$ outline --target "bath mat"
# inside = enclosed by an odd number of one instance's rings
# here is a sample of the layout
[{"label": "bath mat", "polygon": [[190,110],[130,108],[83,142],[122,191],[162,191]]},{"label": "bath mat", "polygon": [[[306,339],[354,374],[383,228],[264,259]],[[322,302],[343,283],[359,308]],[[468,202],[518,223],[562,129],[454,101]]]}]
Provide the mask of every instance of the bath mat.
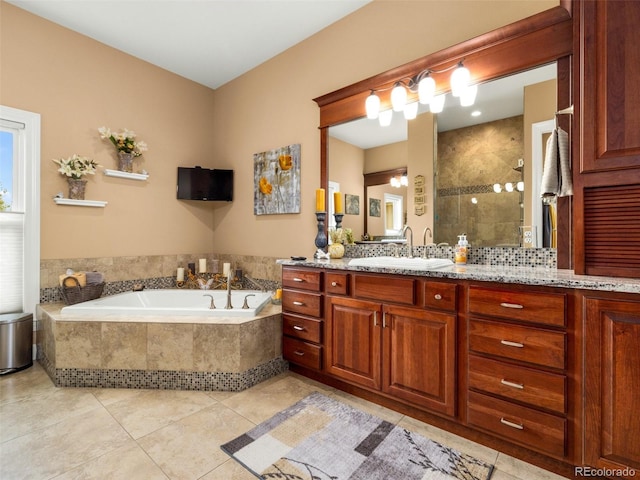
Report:
[{"label": "bath mat", "polygon": [[452,449],[314,391],[307,397],[233,440],[220,447],[260,479],[317,480],[453,480],[489,480],[493,470],[493,465]]}]

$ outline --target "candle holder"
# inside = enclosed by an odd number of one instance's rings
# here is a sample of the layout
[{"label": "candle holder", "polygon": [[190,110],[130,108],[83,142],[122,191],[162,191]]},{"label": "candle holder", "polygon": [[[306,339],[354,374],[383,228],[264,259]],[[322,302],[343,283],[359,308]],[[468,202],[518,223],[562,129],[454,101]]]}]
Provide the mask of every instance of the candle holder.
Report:
[{"label": "candle holder", "polygon": [[344,214],[334,213],[334,216],[336,224],[336,229],[341,228],[342,224],[342,220],[344,216]]},{"label": "candle holder", "polygon": [[315,213],[317,220],[317,227],[318,231],[315,240],[315,246],[319,249],[324,250],[328,243],[327,236],[325,232],[325,228],[326,212],[317,212]]}]

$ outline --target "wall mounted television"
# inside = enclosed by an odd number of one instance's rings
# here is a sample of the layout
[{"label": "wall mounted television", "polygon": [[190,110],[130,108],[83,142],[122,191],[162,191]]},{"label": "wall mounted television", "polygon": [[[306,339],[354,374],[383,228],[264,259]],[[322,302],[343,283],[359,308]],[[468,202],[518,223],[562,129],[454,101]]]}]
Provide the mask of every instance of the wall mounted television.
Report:
[{"label": "wall mounted television", "polygon": [[211,169],[197,167],[178,167],[177,180],[177,199],[186,200],[215,201],[233,201],[233,170]]}]

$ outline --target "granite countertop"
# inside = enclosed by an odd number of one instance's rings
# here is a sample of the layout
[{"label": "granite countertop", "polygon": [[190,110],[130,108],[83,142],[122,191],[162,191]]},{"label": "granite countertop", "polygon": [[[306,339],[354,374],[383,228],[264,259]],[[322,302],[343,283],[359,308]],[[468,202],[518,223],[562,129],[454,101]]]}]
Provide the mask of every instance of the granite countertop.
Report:
[{"label": "granite countertop", "polygon": [[571,270],[542,267],[529,267],[482,265],[471,264],[462,266],[455,265],[431,270],[423,270],[354,266],[348,265],[350,258],[325,260],[311,259],[297,261],[286,259],[277,261],[282,265],[353,271],[407,275],[427,277],[498,282],[505,283],[531,285],[628,293],[640,293],[640,279],[597,276],[577,275]]}]

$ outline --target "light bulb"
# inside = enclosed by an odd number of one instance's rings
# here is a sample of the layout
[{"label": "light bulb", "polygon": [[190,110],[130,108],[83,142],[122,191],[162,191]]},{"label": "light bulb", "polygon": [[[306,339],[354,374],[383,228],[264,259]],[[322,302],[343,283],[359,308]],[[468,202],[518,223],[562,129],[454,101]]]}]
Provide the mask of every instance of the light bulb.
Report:
[{"label": "light bulb", "polygon": [[519,192],[523,192],[524,190],[524,182],[522,181],[518,181],[516,187]]},{"label": "light bulb", "polygon": [[380,125],[381,126],[385,127],[390,125],[392,120],[393,113],[392,110],[387,110],[380,112],[380,113],[378,117]]},{"label": "light bulb", "polygon": [[408,178],[406,174],[405,174],[401,176],[400,181],[400,185],[403,186],[408,186]]},{"label": "light bulb", "polygon": [[406,104],[407,98],[407,92],[404,86],[400,82],[396,82],[396,83],[391,93],[391,100],[392,106],[394,111],[398,112],[403,111]]},{"label": "light bulb", "polygon": [[399,188],[400,186],[400,182],[397,177],[392,177],[390,181],[390,183],[392,187]]},{"label": "light bulb", "polygon": [[513,184],[510,182],[506,183],[505,184],[505,190],[508,192],[513,192],[514,188]]},{"label": "light bulb", "polygon": [[406,120],[411,120],[416,118],[417,117],[418,109],[418,102],[415,102],[405,105],[404,110],[404,116]]},{"label": "light bulb", "polygon": [[472,204],[477,204],[478,202],[477,198],[476,197],[472,197],[471,200]]},{"label": "light bulb", "polygon": [[433,97],[432,101],[430,103],[430,112],[433,113],[440,113],[443,111],[445,100],[445,94],[440,94],[442,95],[437,95]]},{"label": "light bulb", "polygon": [[478,89],[478,85],[473,85],[465,88],[460,96],[460,105],[465,107],[470,106],[474,104]]},{"label": "light bulb", "polygon": [[470,81],[470,73],[468,69],[460,62],[457,67],[452,73],[450,82],[451,84],[451,92],[453,96],[457,97],[461,95],[465,88],[469,85]]},{"label": "light bulb", "polygon": [[421,104],[427,104],[432,101],[435,94],[436,89],[436,85],[435,81],[432,77],[428,76],[419,81],[418,90],[419,100]]},{"label": "light bulb", "polygon": [[365,105],[366,108],[367,118],[371,119],[375,119],[378,117],[380,110],[380,98],[372,91],[370,95],[367,97]]},{"label": "light bulb", "polygon": [[500,193],[502,190],[501,184],[497,183],[495,185],[494,183],[493,189],[495,193]]}]

